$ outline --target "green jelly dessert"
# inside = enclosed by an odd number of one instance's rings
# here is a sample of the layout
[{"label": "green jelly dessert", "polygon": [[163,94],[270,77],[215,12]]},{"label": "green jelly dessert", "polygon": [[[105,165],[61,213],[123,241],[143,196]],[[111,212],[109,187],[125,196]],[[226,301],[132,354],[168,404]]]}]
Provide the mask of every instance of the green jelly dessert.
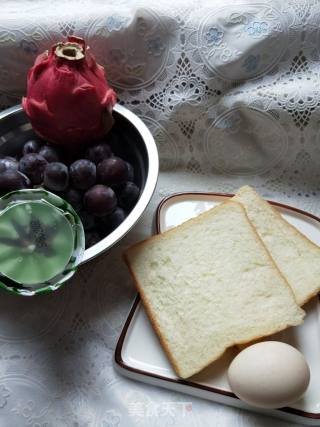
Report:
[{"label": "green jelly dessert", "polygon": [[84,250],[84,231],[80,220],[71,206],[61,198],[44,190],[21,190],[10,193],[0,199],[0,285],[6,289],[22,295],[34,295],[38,293],[49,292],[56,289],[72,275],[82,258]]}]

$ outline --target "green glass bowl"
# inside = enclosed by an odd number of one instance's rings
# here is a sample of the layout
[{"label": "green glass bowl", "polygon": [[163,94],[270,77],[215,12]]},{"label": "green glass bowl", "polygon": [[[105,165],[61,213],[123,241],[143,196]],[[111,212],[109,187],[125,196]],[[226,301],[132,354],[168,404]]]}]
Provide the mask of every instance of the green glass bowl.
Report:
[{"label": "green glass bowl", "polygon": [[28,296],[52,292],[57,289],[74,274],[83,257],[85,245],[85,238],[83,226],[79,217],[70,204],[58,196],[42,189],[28,189],[15,191],[7,194],[0,198],[0,287],[17,295]]}]

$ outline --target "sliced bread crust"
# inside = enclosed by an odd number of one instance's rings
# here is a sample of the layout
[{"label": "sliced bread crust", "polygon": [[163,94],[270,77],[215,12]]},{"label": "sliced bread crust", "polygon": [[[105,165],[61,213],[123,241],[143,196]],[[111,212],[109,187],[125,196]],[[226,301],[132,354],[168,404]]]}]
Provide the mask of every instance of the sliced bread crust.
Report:
[{"label": "sliced bread crust", "polygon": [[287,222],[275,208],[261,197],[254,189],[248,186],[243,186],[232,199],[233,200],[243,205],[249,218],[271,255],[273,259],[291,287],[295,295],[298,305],[303,305],[320,292],[320,249],[316,244],[311,241],[291,224]]},{"label": "sliced bread crust", "polygon": [[242,344],[280,331],[288,327],[302,323],[304,312],[297,306],[291,289],[275,265],[247,217],[244,208],[238,203],[228,201],[162,234],[154,236],[129,248],[123,255],[133,277],[148,315],[164,349],[178,376],[186,378],[197,373],[222,355],[227,348],[236,344]]}]

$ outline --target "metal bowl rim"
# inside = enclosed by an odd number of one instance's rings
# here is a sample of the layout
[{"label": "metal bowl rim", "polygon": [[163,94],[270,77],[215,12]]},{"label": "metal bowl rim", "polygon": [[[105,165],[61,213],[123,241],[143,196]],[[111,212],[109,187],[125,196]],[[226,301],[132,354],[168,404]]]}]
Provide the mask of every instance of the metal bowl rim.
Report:
[{"label": "metal bowl rim", "polygon": [[[159,171],[159,159],[157,147],[152,134],[142,120],[132,112],[123,106],[117,103],[114,107],[114,111],[125,118],[134,126],[140,135],[145,145],[148,163],[148,168],[146,180],[143,190],[137,203],[128,216],[116,229],[103,239],[93,246],[85,250],[83,258],[80,265],[96,257],[112,247],[114,245],[127,234],[136,223],[144,212],[154,192],[157,182]],[[0,121],[10,115],[18,113],[22,111],[22,105],[17,105],[0,112]]]}]

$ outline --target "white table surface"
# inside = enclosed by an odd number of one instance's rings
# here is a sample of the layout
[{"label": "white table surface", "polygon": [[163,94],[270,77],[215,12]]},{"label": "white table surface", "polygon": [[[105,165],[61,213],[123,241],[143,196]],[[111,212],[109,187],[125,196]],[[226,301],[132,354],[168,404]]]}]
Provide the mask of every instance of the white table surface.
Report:
[{"label": "white table surface", "polygon": [[[114,347],[135,294],[132,281],[121,259],[122,248],[151,234],[155,208],[162,197],[177,191],[233,191],[243,184],[253,184],[264,196],[320,214],[320,134],[319,130],[320,110],[319,52],[320,46],[320,2],[311,0],[246,2],[198,0],[173,1],[83,0],[4,0],[0,5],[0,109],[17,104],[25,92],[26,74],[36,55],[67,35],[84,36],[91,46],[99,62],[105,66],[110,82],[117,91],[121,102],[141,117],[153,133],[159,149],[161,168],[158,186],[149,207],[137,225],[121,243],[106,254],[84,266],[67,286],[55,294],[27,300],[2,293],[0,299],[0,426],[11,427],[92,426],[103,427],[126,426],[258,427],[288,426],[292,424],[134,382],[117,375],[113,366]],[[191,408],[186,415],[183,409],[186,405]]]}]

